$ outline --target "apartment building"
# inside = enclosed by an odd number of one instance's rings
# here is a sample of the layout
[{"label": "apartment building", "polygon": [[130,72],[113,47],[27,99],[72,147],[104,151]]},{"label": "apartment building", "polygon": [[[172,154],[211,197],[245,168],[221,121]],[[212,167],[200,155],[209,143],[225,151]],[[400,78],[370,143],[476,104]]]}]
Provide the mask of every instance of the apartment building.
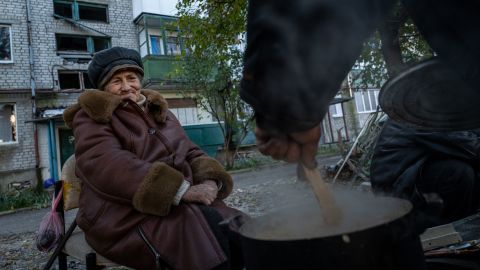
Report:
[{"label": "apartment building", "polygon": [[133,20],[133,4],[131,0],[0,0],[0,67],[0,191],[8,188],[11,183],[35,183],[37,179],[42,180],[49,178],[58,179],[59,167],[73,150],[74,139],[70,130],[66,128],[61,117],[63,109],[75,102],[79,94],[90,86],[86,71],[88,63],[95,52],[114,46],[121,46],[138,49],[138,38]]}]

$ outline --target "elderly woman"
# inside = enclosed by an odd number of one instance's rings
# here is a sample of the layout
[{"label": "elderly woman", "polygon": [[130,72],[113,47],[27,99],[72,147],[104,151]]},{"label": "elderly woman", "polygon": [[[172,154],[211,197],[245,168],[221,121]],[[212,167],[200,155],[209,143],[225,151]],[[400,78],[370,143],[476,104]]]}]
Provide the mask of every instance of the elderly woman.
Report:
[{"label": "elderly woman", "polygon": [[225,205],[221,200],[229,195],[232,189],[232,181],[230,176],[217,161],[209,157],[189,140],[176,117],[168,109],[167,102],[158,92],[141,88],[143,67],[139,53],[130,49],[116,47],[96,53],[87,70],[91,81],[98,90],[86,90],[79,98],[77,104],[67,109],[64,114],[65,123],[73,129],[75,138],[76,173],[83,183],[79,209],[76,220],[85,233],[87,241],[96,251],[115,262],[137,269],[155,269],[159,268],[178,269],[240,269],[242,265],[238,247],[228,237],[228,233],[218,228],[218,222],[225,218],[242,213]]}]

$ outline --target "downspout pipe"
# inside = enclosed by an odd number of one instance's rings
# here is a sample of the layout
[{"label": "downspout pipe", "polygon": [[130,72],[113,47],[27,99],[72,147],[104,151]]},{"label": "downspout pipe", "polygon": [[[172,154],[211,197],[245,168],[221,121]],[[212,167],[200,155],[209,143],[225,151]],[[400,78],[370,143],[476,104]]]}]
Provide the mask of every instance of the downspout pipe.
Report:
[{"label": "downspout pipe", "polygon": [[[32,120],[35,119],[36,113],[36,86],[34,70],[34,56],[32,44],[32,40],[31,11],[31,5],[30,0],[26,0],[26,8],[27,30],[27,36],[29,59],[30,87],[31,91]],[[34,142],[35,160],[35,165],[37,180],[37,190],[41,190],[43,181],[40,168],[39,146],[38,139],[38,131],[37,124],[33,123]]]},{"label": "downspout pipe", "polygon": [[36,111],[36,90],[35,92],[36,86],[34,72],[34,56],[32,44],[32,37],[31,16],[31,7],[30,0],[26,0],[27,18],[27,32],[28,36],[27,38],[28,42],[29,60],[30,82],[31,93],[32,107],[32,113],[33,117],[35,117]]},{"label": "downspout pipe", "polygon": [[48,133],[49,141],[50,167],[51,177],[54,183],[55,182],[59,180],[57,162],[57,157],[55,133],[55,120],[53,119],[49,119],[48,122],[48,129],[49,129]]}]

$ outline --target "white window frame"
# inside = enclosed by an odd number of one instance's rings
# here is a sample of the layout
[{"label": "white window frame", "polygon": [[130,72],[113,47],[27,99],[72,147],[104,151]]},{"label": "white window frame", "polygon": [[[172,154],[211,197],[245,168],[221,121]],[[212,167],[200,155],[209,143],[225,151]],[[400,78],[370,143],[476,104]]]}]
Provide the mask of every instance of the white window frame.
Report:
[{"label": "white window frame", "polygon": [[[369,89],[365,90],[362,90],[354,93],[355,99],[355,104],[357,112],[358,113],[371,113],[376,111],[377,110],[378,102],[379,89]],[[368,92],[368,102],[370,106],[370,110],[365,110],[366,106],[365,93]],[[363,108],[363,110],[359,110],[358,102],[362,102]],[[371,100],[371,97],[370,92],[374,92],[374,101]],[[361,100],[356,99],[360,96]],[[360,94],[361,92],[361,95],[357,95]]]},{"label": "white window frame", "polygon": [[[148,54],[153,55],[165,55],[164,44],[163,37],[162,35],[154,34],[149,34],[149,37],[150,53]],[[153,47],[152,38],[158,38],[159,43],[158,45],[159,49],[159,53],[158,54],[154,54],[153,51]]]},{"label": "white window frame", "polygon": [[12,26],[10,25],[4,24],[0,24],[0,27],[5,27],[9,29],[10,47],[10,60],[0,60],[0,64],[7,64],[12,63],[14,62],[13,47],[12,29]]},{"label": "white window frame", "polygon": [[11,116],[8,120],[11,124],[13,120],[14,121],[15,129],[15,140],[6,142],[0,141],[0,146],[3,145],[8,145],[17,144],[19,140],[18,135],[19,137],[18,127],[18,123],[17,104],[14,102],[0,102],[0,105],[12,105],[13,107],[14,114],[13,115],[14,118],[12,120]]},{"label": "white window frame", "polygon": [[171,108],[170,111],[174,114],[181,124],[182,125],[199,124],[197,108],[195,107],[184,107],[182,108]]}]

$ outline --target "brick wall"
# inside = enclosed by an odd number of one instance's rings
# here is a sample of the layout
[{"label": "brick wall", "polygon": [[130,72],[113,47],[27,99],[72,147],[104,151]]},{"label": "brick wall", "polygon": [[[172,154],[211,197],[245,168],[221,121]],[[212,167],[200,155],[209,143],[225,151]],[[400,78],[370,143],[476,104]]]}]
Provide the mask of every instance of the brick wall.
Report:
[{"label": "brick wall", "polygon": [[30,88],[28,69],[29,64],[28,57],[27,29],[26,16],[26,6],[25,1],[4,0],[0,0],[0,24],[11,25],[13,63],[0,63],[0,89],[17,88]]},{"label": "brick wall", "polygon": [[[29,92],[30,86],[29,56],[26,5],[25,1],[9,0],[0,0],[0,24],[11,25],[13,57],[13,63],[0,64],[0,102],[12,102],[16,103],[19,140],[16,144],[0,145],[0,190],[4,188],[8,182],[15,181],[26,178],[35,178],[35,167],[37,163],[35,159],[34,124],[24,122],[33,118],[31,96]],[[76,102],[79,93],[58,93],[58,69],[86,70],[88,65],[69,62],[57,54],[55,33],[95,36],[100,34],[53,17],[53,0],[30,0],[31,7],[32,47],[34,58],[34,72],[36,89],[43,89],[37,92],[35,100],[38,109],[47,108],[65,107]],[[78,21],[84,25],[111,36],[111,45],[138,49],[136,30],[133,23],[132,0],[106,0],[102,2],[108,3],[109,23],[82,21]],[[50,178],[48,151],[48,139],[45,124],[37,124],[40,161],[39,164],[43,172],[42,179]],[[19,91],[27,91],[23,93],[15,93]],[[61,122],[57,127],[62,127]]]},{"label": "brick wall", "polygon": [[36,161],[35,157],[34,136],[34,125],[30,122],[25,123],[25,121],[31,119],[31,103],[28,95],[22,94],[11,94],[7,95],[2,95],[2,101],[11,102],[16,104],[17,122],[17,142],[4,145],[0,145],[0,191],[5,190],[9,183],[25,181],[35,179],[35,167]]}]

